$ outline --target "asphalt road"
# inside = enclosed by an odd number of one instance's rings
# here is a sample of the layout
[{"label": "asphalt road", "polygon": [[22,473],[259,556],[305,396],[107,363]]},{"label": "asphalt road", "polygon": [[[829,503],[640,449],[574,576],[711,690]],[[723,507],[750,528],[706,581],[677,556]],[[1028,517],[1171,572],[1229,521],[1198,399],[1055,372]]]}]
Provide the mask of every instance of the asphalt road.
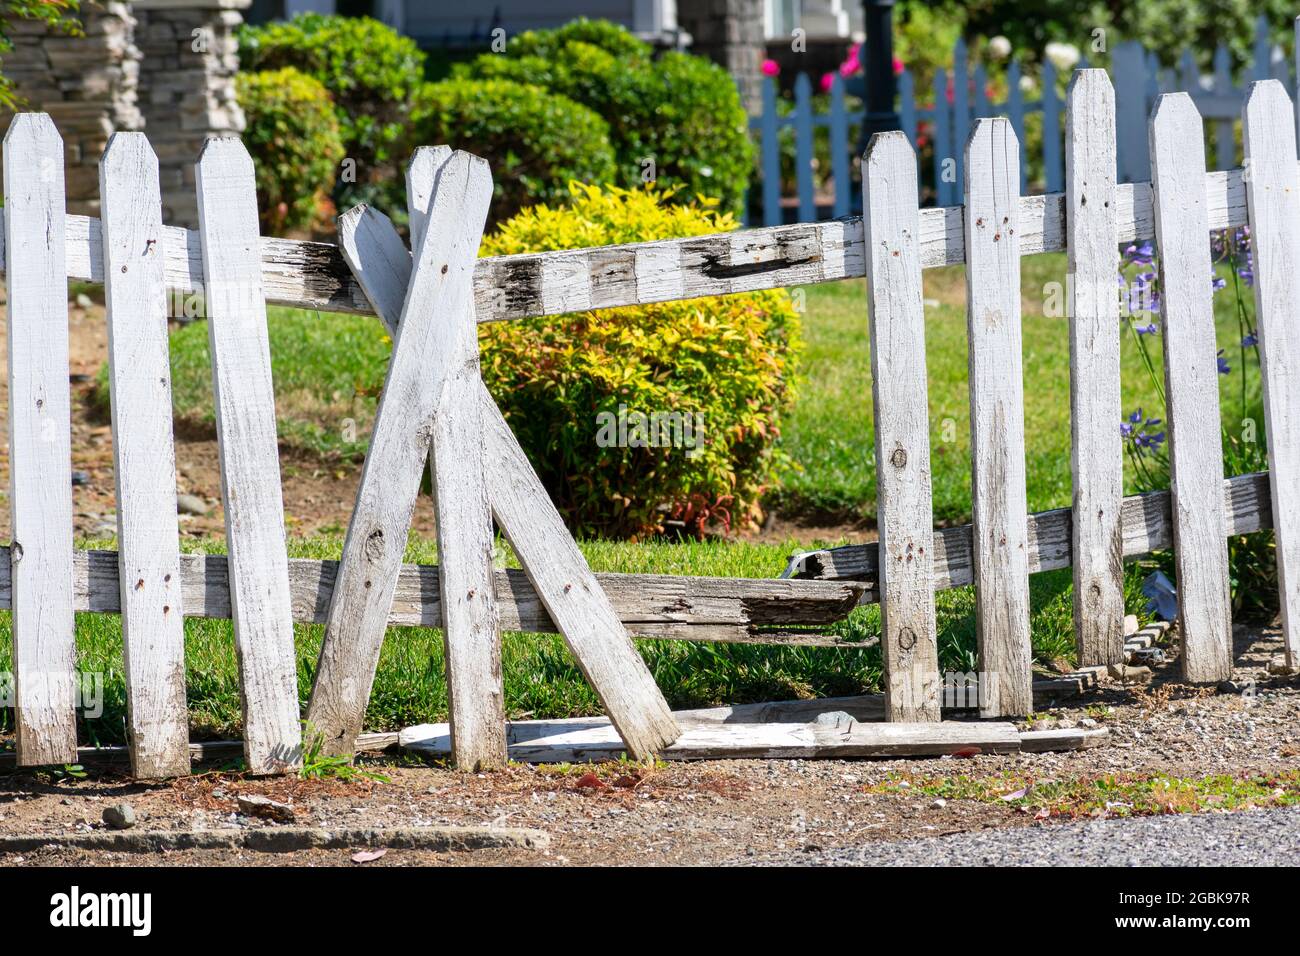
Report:
[{"label": "asphalt road", "polygon": [[737,865],[804,866],[972,866],[995,865],[1022,866],[1275,866],[1300,864],[1300,806],[1279,809],[1102,820],[1045,826],[992,829],[903,842],[875,843],[849,847],[824,847],[737,858]]}]

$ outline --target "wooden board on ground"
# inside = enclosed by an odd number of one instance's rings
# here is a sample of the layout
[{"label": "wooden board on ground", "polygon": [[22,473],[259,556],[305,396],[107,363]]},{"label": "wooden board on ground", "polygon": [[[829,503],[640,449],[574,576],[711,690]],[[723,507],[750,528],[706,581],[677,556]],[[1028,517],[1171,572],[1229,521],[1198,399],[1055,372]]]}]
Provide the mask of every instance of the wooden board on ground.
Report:
[{"label": "wooden board on ground", "polygon": [[25,766],[76,762],[76,656],[73,608],[73,547],[67,283],[65,260],[63,143],[49,115],[29,113],[15,116],[3,141],[4,237],[10,268],[6,273],[9,397],[8,457],[12,539],[12,620],[16,727],[18,763]]},{"label": "wooden board on ground", "polygon": [[1208,225],[1204,193],[1205,161],[1203,150],[1188,148],[1202,140],[1202,120],[1189,94],[1163,94],[1157,101],[1150,122],[1155,217],[1159,254],[1163,351],[1176,569],[1184,678],[1193,683],[1211,683],[1229,678],[1232,664],[1227,543],[1222,493],[1223,463],[1211,263],[1205,236]]},{"label": "wooden board on ground", "polygon": [[287,772],[301,764],[301,734],[291,600],[282,503],[274,395],[261,270],[257,256],[259,228],[252,158],[237,138],[208,140],[195,167],[205,277],[205,299],[214,389],[214,403],[231,584],[231,609],[239,664],[248,771],[257,774]]},{"label": "wooden board on ground", "polygon": [[1247,185],[1254,260],[1256,317],[1272,500],[1280,504],[1275,509],[1276,559],[1286,666],[1294,668],[1300,661],[1300,490],[1295,481],[1300,472],[1300,410],[1296,400],[1300,392],[1300,187],[1293,105],[1281,83],[1275,79],[1252,84],[1243,109],[1243,141],[1251,175]]},{"label": "wooden board on ground", "polygon": [[179,538],[166,292],[164,281],[160,190],[157,159],[143,133],[116,133],[108,143],[99,170],[103,228],[111,410],[118,531],[128,737],[134,778],[181,776],[190,771]]},{"label": "wooden board on ground", "polygon": [[1032,711],[1028,548],[1020,304],[1019,201],[1019,146],[1014,132],[1006,119],[978,120],[966,148],[966,232],[972,474],[973,564],[976,583],[976,615],[981,677],[981,712],[985,717],[1023,715]]},{"label": "wooden board on ground", "polygon": [[1071,429],[1073,597],[1074,622],[1079,661],[1083,666],[1122,662],[1124,617],[1122,500],[1124,456],[1117,422],[1121,420],[1120,321],[1115,277],[1119,273],[1118,216],[1116,205],[1116,135],[1114,91],[1104,69],[1076,70],[1067,95],[1066,130],[1066,179],[1068,271],[1074,286],[1069,292]]},{"label": "wooden board on ground", "polygon": [[880,553],[888,556],[881,564],[882,650],[888,717],[898,721],[939,720],[939,671],[933,576],[933,526],[922,276],[918,247],[919,223],[915,155],[903,132],[874,135],[864,161],[864,218],[866,242]]},{"label": "wooden board on ground", "polygon": [[[730,759],[843,759],[867,757],[898,758],[980,753],[1003,754],[1079,749],[1105,743],[1106,730],[1073,730],[1018,733],[1013,724],[1004,722],[872,723],[855,721],[746,723],[693,718],[690,711],[673,712],[683,730],[677,741],[662,752],[664,760]],[[532,763],[597,762],[618,759],[625,751],[608,719],[600,717],[548,721],[514,721],[508,725],[511,760]],[[400,736],[402,748],[430,758],[445,758],[451,750],[447,724],[426,724],[403,729]]]},{"label": "wooden board on ground", "polygon": [[[487,456],[488,493],[493,514],[518,555],[531,590],[564,637],[580,668],[610,714],[632,753],[640,757],[652,755],[675,737],[677,730],[665,701],[630,639],[606,591],[605,577],[593,575],[496,405],[479,380],[478,387]],[[340,234],[346,253],[388,327],[397,329],[401,290],[411,261],[389,220],[369,208],[352,211],[340,220]],[[661,613],[671,615],[671,602],[657,603]],[[502,627],[510,628],[503,613]],[[643,576],[649,584],[655,576]]]}]

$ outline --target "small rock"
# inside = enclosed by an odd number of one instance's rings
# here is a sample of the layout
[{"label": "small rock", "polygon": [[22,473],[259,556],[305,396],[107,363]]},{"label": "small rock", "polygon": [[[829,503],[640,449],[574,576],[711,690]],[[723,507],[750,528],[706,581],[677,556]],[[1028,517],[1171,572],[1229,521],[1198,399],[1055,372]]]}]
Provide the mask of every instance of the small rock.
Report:
[{"label": "small rock", "polygon": [[1216,685],[1216,690],[1219,694],[1238,695],[1252,691],[1255,688],[1253,682],[1247,681],[1223,680]]},{"label": "small rock", "polygon": [[1079,721],[1080,727],[1090,729],[1098,727],[1098,722],[1092,718],[1084,718]]},{"label": "small rock", "polygon": [[236,799],[239,812],[247,816],[260,817],[283,823],[293,823],[296,818],[296,813],[289,805],[275,801],[262,795],[241,795]]},{"label": "small rock", "polygon": [[120,830],[128,829],[134,826],[136,822],[136,815],[134,809],[128,804],[123,803],[112,805],[104,809],[102,813],[103,822],[111,829]]},{"label": "small rock", "polygon": [[946,807],[947,801],[943,798],[937,798],[931,803],[931,807],[935,809],[942,809]]},{"label": "small rock", "polygon": [[177,509],[179,513],[202,516],[208,514],[209,510],[208,505],[202,499],[197,496],[189,494],[178,494],[177,499]]},{"label": "small rock", "polygon": [[85,293],[78,293],[75,298],[75,302],[76,306],[82,309],[88,309],[93,307],[94,303],[93,299]]},{"label": "small rock", "polygon": [[1130,680],[1143,678],[1151,676],[1151,671],[1149,667],[1119,664],[1109,664],[1108,669],[1108,674],[1111,678],[1121,680]]},{"label": "small rock", "polygon": [[1139,629],[1138,620],[1136,614],[1127,614],[1124,619],[1124,630],[1123,632],[1125,636],[1133,634]]}]

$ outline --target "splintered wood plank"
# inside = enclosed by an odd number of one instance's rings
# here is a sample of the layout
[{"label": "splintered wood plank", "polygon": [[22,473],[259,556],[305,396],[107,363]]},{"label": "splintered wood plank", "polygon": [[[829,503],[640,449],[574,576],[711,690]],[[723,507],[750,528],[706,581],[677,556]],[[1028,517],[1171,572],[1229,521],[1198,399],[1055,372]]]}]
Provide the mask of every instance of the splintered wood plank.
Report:
[{"label": "splintered wood plank", "polygon": [[1076,70],[1067,95],[1066,124],[1066,178],[1068,274],[1072,279],[1070,322],[1071,461],[1073,493],[1073,614],[1079,661],[1082,666],[1123,663],[1123,533],[1121,522],[1123,491],[1123,452],[1118,424],[1122,415],[1120,385],[1120,323],[1116,281],[1119,268],[1114,90],[1104,69]]},{"label": "splintered wood plank", "polygon": [[[769,227],[719,235],[479,259],[475,271],[476,318],[479,322],[504,321],[568,311],[568,303],[586,298],[593,309],[723,294],[734,290],[737,274],[751,291],[865,276],[863,225],[858,216],[819,224]],[[260,245],[266,302],[326,312],[373,314],[373,307],[344,261],[341,250],[332,244],[264,237]],[[1066,196],[1060,193],[1019,198],[1021,256],[1066,250]],[[921,210],[919,247],[923,269],[965,262],[962,206]],[[1210,229],[1219,230],[1247,224],[1247,204],[1241,169],[1206,173],[1205,188]],[[200,289],[204,275],[198,232],[177,227],[164,227],[168,248],[166,271],[168,289],[180,295]],[[66,218],[69,278],[103,282],[98,219],[72,214]],[[1154,236],[1149,181],[1117,186],[1118,227],[1121,244]],[[575,288],[556,289],[554,276],[601,275],[600,264],[611,259],[636,262],[635,269],[616,280],[567,283]],[[765,253],[761,261],[731,261],[731,250],[736,240]]]},{"label": "splintered wood plank", "polygon": [[1033,710],[1029,618],[1027,502],[1024,437],[1019,235],[1019,146],[1014,132],[1006,119],[979,119],[966,146],[965,217],[966,236],[972,472],[973,551],[981,677],[981,716],[1028,715]]},{"label": "splintered wood plank", "polygon": [[1223,467],[1211,265],[1204,189],[1205,165],[1201,117],[1188,94],[1160,95],[1151,116],[1150,135],[1161,303],[1175,556],[1184,679],[1193,682],[1217,682],[1231,676],[1231,644],[1228,567],[1222,488]]},{"label": "splintered wood plank", "polygon": [[62,140],[48,114],[16,114],[4,139],[3,159],[8,332],[10,502],[12,519],[12,615],[17,761],[22,766],[76,762],[75,678],[76,656],[73,608],[73,548],[67,286],[64,226],[64,157]]},{"label": "splintered wood plank", "polygon": [[110,140],[99,167],[103,234],[111,409],[118,526],[122,623],[127,701],[127,727],[132,775],[138,778],[178,776],[190,772],[184,657],[184,638],[166,297],[158,161],[143,133],[116,133]]},{"label": "splintered wood plank", "polygon": [[939,719],[939,677],[933,575],[933,529],[922,273],[918,252],[919,222],[915,156],[904,133],[894,132],[874,135],[865,158],[864,215],[877,472],[880,552],[887,557],[881,564],[882,647],[888,720],[934,721]]},{"label": "splintered wood plank", "polygon": [[[632,754],[639,759],[654,754],[676,738],[679,731],[654,680],[632,642],[606,589],[622,594],[612,587],[615,577],[594,576],[482,381],[478,385],[488,460],[487,477],[492,512],[519,557],[534,595],[542,603]],[[396,330],[412,261],[390,221],[376,210],[358,207],[340,219],[340,245],[383,321]],[[670,609],[675,601],[655,599],[656,608]],[[690,631],[665,621],[677,637]],[[658,578],[638,575],[638,579],[652,588]],[[649,635],[645,625],[638,624],[638,633]]]},{"label": "splintered wood plank", "polygon": [[[862,723],[850,719],[835,723],[746,723],[691,720],[690,712],[679,712],[683,729],[676,742],[664,750],[661,757],[671,760],[729,759],[831,759],[938,756],[958,753],[1009,754],[1019,752],[1021,737],[1011,723],[997,722]],[[606,717],[568,720],[513,722],[509,725],[510,756],[513,761],[536,763],[588,762],[619,759],[626,749]],[[447,724],[426,724],[402,730],[401,747],[429,757],[445,757],[449,750]],[[1045,740],[1036,749],[1078,749],[1078,740],[1065,740],[1055,747]]]},{"label": "splintered wood plank", "polygon": [[1266,80],[1252,84],[1243,109],[1243,139],[1250,176],[1247,184],[1255,278],[1254,285],[1271,491],[1275,521],[1276,558],[1286,667],[1295,668],[1300,660],[1300,486],[1300,410],[1295,399],[1300,393],[1300,187],[1293,105],[1279,80]]},{"label": "splintered wood plank", "polygon": [[293,627],[268,334],[258,247],[258,222],[253,163],[239,139],[226,138],[207,141],[196,166],[196,179],[214,393],[214,402],[229,561],[233,628],[240,671],[246,763],[251,774],[283,773],[301,765],[302,752]]},{"label": "splintered wood plank", "polygon": [[468,769],[504,764],[505,751],[499,641],[492,573],[492,532],[480,457],[470,450],[466,431],[481,448],[481,436],[475,435],[477,402],[457,403],[450,381],[466,371],[477,379],[477,346],[471,294],[472,272],[493,188],[488,164],[466,153],[428,150],[417,156],[416,162],[438,163],[428,176],[439,183],[428,213],[438,226],[419,237],[416,267],[409,269],[401,321],[394,332],[394,347],[335,587],[308,718],[330,753],[348,753],[363,723],[425,461],[435,436],[453,443],[460,457],[440,463],[438,518],[441,591],[451,717],[456,729],[458,766]]}]

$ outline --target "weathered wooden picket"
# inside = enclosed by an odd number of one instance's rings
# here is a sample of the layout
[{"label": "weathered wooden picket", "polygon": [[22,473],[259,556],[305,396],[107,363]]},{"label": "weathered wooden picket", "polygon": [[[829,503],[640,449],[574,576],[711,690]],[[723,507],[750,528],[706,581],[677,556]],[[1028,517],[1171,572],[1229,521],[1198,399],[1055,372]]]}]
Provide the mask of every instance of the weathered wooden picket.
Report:
[{"label": "weathered wooden picket", "polygon": [[[935,205],[958,205],[964,180],[962,147],[978,120],[1003,114],[1009,120],[1020,145],[1020,193],[1026,193],[1030,157],[1027,152],[1026,119],[1039,116],[1043,186],[1047,193],[1061,192],[1066,178],[1062,144],[1064,102],[1057,89],[1058,69],[1044,60],[1035,98],[1027,98],[1020,85],[1025,70],[1015,59],[1006,65],[1006,98],[1000,102],[990,99],[987,67],[972,60],[965,40],[959,39],[952,50],[952,67],[938,70],[928,95],[930,105],[919,104],[913,73],[906,68],[897,77],[900,126],[915,147],[923,125],[931,138]],[[861,80],[846,82],[837,74],[832,76],[824,111],[816,108],[810,76],[802,72],[795,77],[792,106],[780,109],[774,80],[765,80],[761,111],[749,119],[759,155],[759,217],[766,226],[781,225],[787,212],[796,212],[799,222],[850,215],[858,200],[850,170],[863,110],[848,108],[848,94]],[[1216,167],[1226,170],[1238,165],[1235,131],[1245,97],[1245,84],[1234,84],[1230,51],[1221,43],[1214,53],[1212,74],[1201,75],[1191,50],[1183,49],[1173,70],[1161,68],[1157,56],[1134,40],[1117,43],[1109,53],[1114,86],[1120,91],[1117,116],[1118,177],[1121,182],[1139,182],[1151,179],[1146,120],[1156,97],[1166,92],[1187,91],[1204,121],[1214,129]],[[1239,72],[1249,81],[1277,78],[1293,93],[1295,88],[1289,62],[1280,47],[1272,43],[1268,19],[1258,17],[1251,59]],[[829,142],[831,197],[829,208],[819,207],[814,186],[815,130],[826,129]],[[795,191],[792,202],[783,202],[780,131],[793,129]],[[1087,50],[1079,66],[1088,68]]]},{"label": "weathered wooden picket", "polygon": [[[976,584],[982,717],[1022,716],[1031,710],[1028,574],[1073,564],[1081,664],[1117,663],[1122,653],[1122,556],[1175,548],[1185,675],[1198,683],[1229,676],[1226,536],[1275,527],[1289,665],[1300,651],[1300,550],[1296,368],[1300,368],[1300,174],[1291,101],[1277,80],[1254,84],[1243,112],[1250,174],[1205,171],[1195,104],[1183,93],[1160,97],[1150,122],[1154,183],[1116,184],[1114,95],[1104,71],[1077,72],[1066,103],[1066,193],[1021,196],[1017,137],[1006,119],[981,120],[967,145],[965,206],[918,210],[915,155],[900,132],[876,136],[865,160],[864,218],[592,249],[477,259],[492,179],[482,160],[442,147],[417,151],[408,174],[411,252],[382,214],[361,206],[340,218],[340,246],[258,237],[252,161],[237,140],[210,141],[196,165],[201,228],[192,232],[160,223],[156,158],[141,134],[116,134],[101,161],[102,220],[64,215],[61,142],[48,116],[20,114],[4,138],[3,263],[8,290],[12,546],[0,551],[0,605],[13,609],[18,762],[32,765],[76,760],[74,610],[122,613],[132,766],[138,777],[171,776],[188,768],[181,616],[230,617],[239,659],[247,767],[258,774],[293,770],[302,752],[292,621],[327,625],[306,723],[332,754],[355,749],[386,628],[397,623],[444,628],[450,703],[449,741],[428,746],[471,768],[562,753],[698,756],[946,753],[974,745],[998,752],[1081,743],[1019,735],[1010,723],[942,724],[934,591]],[[881,542],[802,555],[795,581],[592,574],[479,376],[475,323],[868,276]],[[265,303],[379,315],[395,346],[340,563],[286,558]],[[884,723],[763,724],[752,719],[671,713],[630,637],[855,647],[817,629],[869,600],[883,604]],[[1074,508],[1027,516],[1021,362],[1019,257],[1062,248],[1070,257]],[[1117,244],[1154,236],[1161,250],[1172,490],[1123,499],[1120,485]],[[66,280],[106,285],[120,552],[74,551],[71,530]],[[166,312],[172,293],[202,292],[209,329],[228,555],[180,555],[177,543]],[[1223,479],[1209,274],[1209,232],[1249,223],[1254,231],[1270,474]],[[921,270],[953,262],[968,266],[974,525],[935,532],[932,523]],[[559,631],[608,712],[611,725],[505,726],[500,630]],[[405,566],[400,561],[426,458],[433,473],[442,566]],[[520,557],[523,573],[492,569],[493,518]]]}]

